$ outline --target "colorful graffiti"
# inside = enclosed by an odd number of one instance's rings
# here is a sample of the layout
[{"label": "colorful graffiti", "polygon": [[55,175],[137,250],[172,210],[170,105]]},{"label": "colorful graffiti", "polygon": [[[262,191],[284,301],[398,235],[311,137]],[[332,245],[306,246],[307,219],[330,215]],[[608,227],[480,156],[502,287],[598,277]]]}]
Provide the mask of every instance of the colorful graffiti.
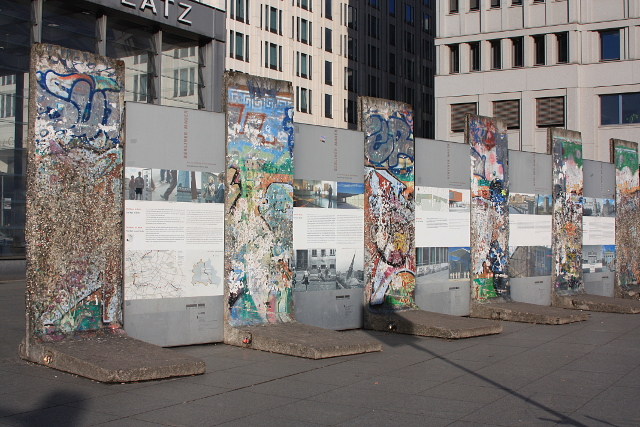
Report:
[{"label": "colorful graffiti", "polygon": [[362,97],[360,99],[362,129],[365,133],[365,192],[364,199],[365,221],[365,298],[369,309],[379,311],[415,308],[414,296],[415,290],[415,282],[414,165],[413,113],[409,105],[386,100]]},{"label": "colorful graffiti", "polygon": [[27,201],[27,310],[29,333],[44,339],[57,339],[73,332],[106,328],[118,330],[121,326],[122,260],[122,170],[123,148],[121,138],[122,125],[124,68],[121,62],[86,53],[44,44],[37,44],[32,47],[30,94],[30,132]]},{"label": "colorful graffiti", "polygon": [[638,222],[638,210],[640,206],[640,194],[638,144],[634,142],[611,139],[611,160],[616,169],[616,280],[615,297],[628,297],[630,288],[637,286],[640,279],[640,261],[637,255],[640,251],[640,226]]},{"label": "colorful graffiti", "polygon": [[469,114],[467,118],[465,137],[471,152],[471,255],[472,301],[481,302],[500,300],[510,300],[510,289],[508,279],[508,252],[509,230],[508,190],[509,186],[508,173],[508,144],[505,123],[501,120]]},{"label": "colorful graffiti", "polygon": [[549,128],[548,133],[548,150],[552,156],[553,196],[552,249],[553,262],[552,273],[553,292],[557,295],[569,295],[584,291],[582,267],[582,250],[583,184],[583,171],[581,133],[555,128]]},{"label": "colorful graffiti", "polygon": [[236,73],[228,72],[225,76],[227,103],[227,159],[225,215],[225,265],[227,305],[226,320],[232,326],[251,325],[267,323],[286,322],[291,320],[292,306],[293,182],[293,97],[290,83]]}]

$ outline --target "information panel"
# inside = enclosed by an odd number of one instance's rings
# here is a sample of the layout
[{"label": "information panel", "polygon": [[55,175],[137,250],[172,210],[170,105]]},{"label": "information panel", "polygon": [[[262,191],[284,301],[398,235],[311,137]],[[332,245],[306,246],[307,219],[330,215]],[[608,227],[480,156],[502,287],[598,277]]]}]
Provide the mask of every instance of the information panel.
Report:
[{"label": "information panel", "polygon": [[364,139],[362,132],[299,124],[295,126],[294,177],[294,238],[294,312],[296,320],[302,323],[336,330],[362,327],[364,249],[364,192],[362,158]]},{"label": "information panel", "polygon": [[223,337],[223,316],[222,309],[224,254],[224,178],[222,172],[224,168],[224,114],[146,104],[128,103],[126,111],[126,127],[127,143],[125,177],[125,257],[124,261],[125,295],[125,330],[133,337],[162,346],[181,345],[221,341]]},{"label": "information panel", "polygon": [[584,280],[585,291],[590,294],[613,297],[615,293],[615,257],[616,252],[615,231],[616,212],[615,197],[615,168],[614,164],[587,160],[583,160],[584,182],[583,215],[582,269]]},{"label": "information panel", "polygon": [[514,301],[543,305],[551,305],[551,277],[552,255],[551,249],[552,209],[552,192],[551,155],[516,151],[510,151],[509,156],[511,170],[519,172],[511,175],[509,198],[509,220],[510,226],[509,249],[509,269],[511,296]]},{"label": "information panel", "polygon": [[455,315],[469,315],[470,273],[470,182],[468,171],[469,165],[469,147],[465,144],[416,138],[416,186],[415,190],[416,204],[415,214],[416,228],[416,304],[423,310]]}]

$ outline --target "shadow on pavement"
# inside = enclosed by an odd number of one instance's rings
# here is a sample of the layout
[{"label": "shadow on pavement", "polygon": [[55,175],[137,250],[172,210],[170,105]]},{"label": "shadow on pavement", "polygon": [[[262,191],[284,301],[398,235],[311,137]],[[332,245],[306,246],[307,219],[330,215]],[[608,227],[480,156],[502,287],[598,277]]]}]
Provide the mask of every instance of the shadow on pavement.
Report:
[{"label": "shadow on pavement", "polygon": [[[410,335],[402,335],[403,339],[401,345],[408,345],[416,349],[429,354],[435,359],[438,359],[460,370],[472,375],[488,384],[505,392],[521,400],[527,404],[532,405],[544,411],[557,418],[552,419],[538,418],[542,421],[549,421],[556,422],[563,425],[571,425],[581,427],[589,427],[570,417],[552,409],[526,396],[487,377],[461,365],[452,360],[445,357],[416,344],[418,337]],[[394,340],[384,340],[384,336],[369,334],[375,338],[382,341],[391,347],[399,344]],[[385,333],[381,333],[387,336],[394,336],[397,334]],[[366,333],[373,331],[362,330]]]}]

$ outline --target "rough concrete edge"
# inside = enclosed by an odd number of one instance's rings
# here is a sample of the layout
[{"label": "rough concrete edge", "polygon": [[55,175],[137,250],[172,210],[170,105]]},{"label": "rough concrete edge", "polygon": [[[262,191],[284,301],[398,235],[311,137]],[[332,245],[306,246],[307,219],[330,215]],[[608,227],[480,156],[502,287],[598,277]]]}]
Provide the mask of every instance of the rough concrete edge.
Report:
[{"label": "rough concrete edge", "polygon": [[447,328],[423,324],[419,324],[400,317],[391,317],[394,313],[385,314],[365,313],[364,320],[364,329],[396,333],[419,336],[449,339],[462,339],[501,333],[503,329],[502,325],[496,322],[486,326],[469,328]]},{"label": "rough concrete edge", "polygon": [[[632,307],[621,305],[615,303],[615,298],[610,298],[611,302],[593,302],[580,298],[580,295],[575,295],[573,296],[554,296],[552,302],[554,307],[576,310],[580,310],[624,314],[640,314],[640,308],[636,309]],[[625,299],[625,301],[629,301],[629,299]]]},{"label": "rough concrete edge", "polygon": [[[341,345],[322,347],[312,347],[286,341],[286,339],[271,338],[267,338],[248,330],[238,327],[225,326],[224,343],[229,345],[274,353],[306,358],[313,359],[319,359],[381,351],[382,347],[381,343],[375,340],[363,340],[358,343],[350,345]],[[331,332],[342,333],[335,331],[329,331]]]},{"label": "rough concrete edge", "polygon": [[504,307],[499,307],[482,304],[471,304],[470,317],[524,323],[552,325],[559,325],[573,323],[588,320],[589,316],[587,313],[569,314],[562,316],[555,316],[517,311]]},{"label": "rough concrete edge", "polygon": [[151,368],[142,367],[137,369],[119,370],[108,370],[95,365],[82,359],[63,352],[52,346],[32,341],[27,348],[24,341],[20,345],[20,358],[27,361],[104,383],[120,383],[152,380],[183,376],[198,375],[206,372],[205,361],[199,360],[193,363],[183,363]]}]

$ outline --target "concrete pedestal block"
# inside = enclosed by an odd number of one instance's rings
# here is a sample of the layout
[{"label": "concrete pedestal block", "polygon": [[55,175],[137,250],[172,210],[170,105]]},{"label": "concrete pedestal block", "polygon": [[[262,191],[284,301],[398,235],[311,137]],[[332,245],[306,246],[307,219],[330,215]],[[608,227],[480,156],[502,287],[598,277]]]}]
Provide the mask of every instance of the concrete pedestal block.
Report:
[{"label": "concrete pedestal block", "polygon": [[419,310],[408,310],[389,313],[372,313],[365,309],[364,316],[364,328],[368,329],[439,338],[454,339],[467,338],[500,333],[503,327],[499,323],[485,320],[468,318]]},{"label": "concrete pedestal block", "polygon": [[564,324],[588,320],[588,313],[579,313],[558,308],[546,306],[516,302],[506,302],[504,303],[494,303],[472,304],[471,309],[471,316],[479,318],[508,321],[539,324],[556,325]]},{"label": "concrete pedestal block", "polygon": [[224,342],[231,345],[312,359],[318,359],[378,351],[382,349],[381,343],[369,337],[361,331],[348,331],[340,332],[302,324],[297,322],[287,322],[237,327],[225,326]]},{"label": "concrete pedestal block", "polygon": [[613,298],[601,296],[584,294],[569,296],[555,296],[553,300],[553,306],[568,309],[594,311],[625,314],[636,314],[640,313],[640,301],[636,300],[619,298]]},{"label": "concrete pedestal block", "polygon": [[202,374],[206,371],[205,363],[199,359],[135,339],[123,334],[118,335],[103,332],[85,333],[73,338],[66,338],[57,342],[24,341],[20,346],[20,358],[62,371],[106,383],[118,383],[160,379],[172,377]]}]

